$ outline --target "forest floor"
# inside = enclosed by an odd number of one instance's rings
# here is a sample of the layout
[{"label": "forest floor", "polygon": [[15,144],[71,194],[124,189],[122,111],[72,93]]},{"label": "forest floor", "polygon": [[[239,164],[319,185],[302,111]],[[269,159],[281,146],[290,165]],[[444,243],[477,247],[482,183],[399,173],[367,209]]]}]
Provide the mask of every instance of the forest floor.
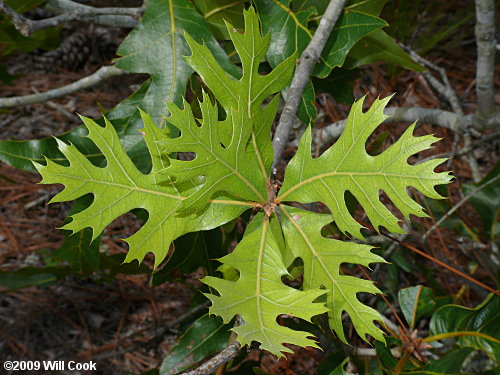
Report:
[{"label": "forest floor", "polygon": [[[199,285],[199,273],[194,273],[184,282],[168,282],[153,288],[150,284],[151,275],[118,275],[115,280],[104,283],[92,278],[82,279],[72,276],[45,287],[33,287],[0,293],[0,358],[14,360],[42,360],[59,359],[97,362],[98,373],[107,374],[142,373],[159,365],[182,331],[177,325],[158,338],[156,328],[168,323],[187,311]],[[44,254],[61,246],[64,235],[57,228],[61,226],[70,209],[68,204],[46,204],[61,187],[57,186],[37,185],[41,177],[0,163],[0,271],[13,271],[26,266],[42,266]],[[22,140],[59,135],[79,125],[76,113],[95,118],[100,116],[100,107],[110,109],[134,91],[145,76],[132,75],[108,80],[97,86],[50,102],[15,108],[0,115],[0,140]],[[367,105],[376,98],[397,93],[391,105],[443,108],[445,102],[435,94],[419,73],[398,69],[395,74],[389,74],[386,64],[373,64],[362,69],[362,77],[354,83],[354,96],[358,98],[367,93]],[[109,62],[109,58],[98,63],[80,60],[74,70],[55,66],[48,71],[25,64],[12,86],[0,84],[1,97],[41,92],[72,82],[97,70],[100,65]],[[461,51],[437,50],[426,57],[446,70],[452,85],[465,105],[465,112],[474,112],[475,46],[469,43]],[[404,242],[419,248],[438,258],[446,258],[451,265],[464,269],[475,256],[466,252],[466,240],[447,228],[438,228],[424,245],[420,236],[412,234]],[[265,354],[259,366],[268,373],[301,375],[310,374],[324,355],[321,351],[301,349],[284,361]],[[139,224],[132,214],[128,214],[116,220],[105,231],[102,244],[112,253],[125,253],[126,247],[121,239],[137,230]],[[454,158],[440,169],[450,168],[456,178],[449,188],[451,205],[462,199],[461,184],[472,182],[470,166],[464,158]],[[335,102],[329,94],[318,94],[317,103],[320,114],[318,128],[343,119],[349,107]],[[473,151],[483,177],[498,160],[500,142],[496,140]],[[417,134],[432,133],[443,139],[432,149],[432,153],[449,152],[455,147],[453,133],[444,128],[423,124],[417,128]],[[437,280],[453,295],[463,286],[463,280],[443,269]],[[457,212],[473,228],[481,227],[480,216],[466,203]],[[391,134],[384,144],[392,144],[409,124],[382,125],[375,135],[388,130]],[[496,277],[480,266],[474,275],[477,280],[495,287]],[[479,301],[478,296],[467,289],[459,303],[474,307]],[[426,282],[418,276],[402,278],[400,288]],[[433,217],[415,221],[424,232],[434,224]],[[382,269],[374,281],[382,280],[389,275]],[[495,76],[497,92],[500,85],[500,65]],[[436,268],[429,260],[421,259],[422,263]],[[256,350],[251,357],[258,359]],[[290,146],[289,155],[295,151]]]}]

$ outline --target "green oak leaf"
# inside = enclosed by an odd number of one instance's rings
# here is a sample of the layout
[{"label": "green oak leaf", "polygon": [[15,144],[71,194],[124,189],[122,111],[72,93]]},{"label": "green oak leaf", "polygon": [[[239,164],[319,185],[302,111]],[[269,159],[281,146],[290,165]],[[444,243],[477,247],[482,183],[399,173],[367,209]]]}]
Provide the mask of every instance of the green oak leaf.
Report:
[{"label": "green oak leaf", "polygon": [[220,296],[210,294],[206,296],[213,302],[209,312],[220,315],[227,324],[235,315],[240,315],[245,323],[232,329],[238,336],[238,341],[243,345],[256,341],[260,342],[262,348],[278,356],[292,351],[281,344],[286,343],[302,346],[318,347],[316,343],[307,337],[311,335],[306,332],[296,331],[278,324],[277,319],[279,315],[286,314],[309,321],[311,317],[328,311],[321,303],[314,303],[315,299],[326,292],[318,289],[301,291],[285,285],[280,279],[288,273],[281,257],[280,243],[282,234],[273,228],[273,222],[277,221],[276,217],[267,218],[260,212],[248,226],[242,239],[234,251],[220,260],[226,265],[233,267],[239,271],[240,277],[236,282],[212,277],[205,277],[202,282],[218,290]]},{"label": "green oak leaf", "polygon": [[245,12],[245,31],[242,35],[228,23],[228,31],[242,62],[243,75],[240,80],[236,80],[227,74],[218,63],[205,45],[200,45],[186,35],[187,40],[194,54],[185,59],[202,77],[225,111],[224,120],[219,121],[219,111],[217,105],[212,103],[207,93],[200,105],[203,120],[196,120],[190,106],[185,100],[182,110],[170,102],[167,107],[171,114],[168,118],[169,122],[181,131],[181,135],[177,138],[166,140],[162,143],[168,153],[177,152],[196,152],[195,159],[188,161],[172,160],[171,165],[162,172],[183,182],[199,176],[204,178],[203,188],[198,190],[182,203],[182,209],[198,210],[204,207],[212,194],[223,191],[247,200],[265,204],[267,200],[268,175],[273,155],[269,135],[270,127],[277,109],[278,95],[262,110],[264,100],[283,89],[290,79],[294,65],[292,59],[287,59],[265,76],[259,74],[258,67],[269,45],[269,35],[262,38],[256,13],[252,8]]},{"label": "green oak leaf", "polygon": [[344,263],[357,263],[368,267],[371,263],[384,262],[383,258],[371,252],[372,246],[324,238],[321,233],[321,229],[333,220],[330,216],[281,205],[283,231],[287,247],[292,253],[294,258],[301,258],[304,265],[303,280],[303,290],[315,290],[319,288],[327,288],[327,306],[330,310],[329,317],[330,326],[342,341],[346,342],[342,322],[342,315],[344,311],[348,313],[355,328],[360,337],[366,340],[366,333],[381,341],[385,341],[382,332],[375,326],[374,321],[382,321],[380,314],[374,309],[363,304],[357,298],[357,293],[381,293],[371,281],[340,274],[340,265]]},{"label": "green oak leaf", "polygon": [[158,129],[149,116],[141,112],[144,125],[142,132],[152,160],[152,171],[148,174],[144,174],[138,170],[124,151],[114,127],[106,120],[105,128],[100,126],[90,119],[82,117],[89,133],[87,137],[94,142],[106,159],[106,166],[101,168],[94,165],[73,145],[58,140],[59,149],[69,162],[69,166],[63,166],[47,159],[47,166],[34,162],[35,166],[43,178],[41,184],[62,183],[66,188],[50,201],[57,202],[73,200],[89,193],[93,194],[94,200],[88,208],[71,216],[72,220],[61,228],[75,232],[88,227],[93,229],[93,240],[115,219],[135,208],[143,208],[149,212],[148,220],[140,230],[126,240],[129,245],[129,251],[125,261],[142,260],[147,252],[155,252],[155,267],[167,256],[170,243],[176,238],[188,232],[214,228],[238,216],[248,207],[241,202],[233,201],[229,202],[224,199],[216,200],[199,216],[177,216],[176,211],[184,198],[198,188],[192,182],[179,186],[173,185],[169,177],[156,173],[168,164],[168,160],[160,153],[159,142],[168,137],[168,132]]},{"label": "green oak leaf", "polygon": [[396,143],[378,155],[372,156],[367,153],[365,146],[367,139],[373,132],[388,116],[384,115],[383,111],[391,97],[376,99],[369,110],[362,113],[363,98],[355,102],[347,119],[345,128],[339,140],[318,158],[311,158],[311,132],[309,128],[301,139],[298,151],[287,167],[285,174],[285,180],[276,202],[290,201],[313,202],[321,201],[329,208],[336,223],[340,230],[362,240],[361,226],[350,214],[346,205],[344,195],[348,191],[355,197],[364,209],[372,225],[377,229],[381,226],[392,232],[402,233],[397,217],[386,208],[380,200],[380,190],[384,191],[396,207],[406,218],[411,214],[421,217],[427,216],[419,205],[408,196],[406,189],[411,186],[417,189],[427,196],[434,199],[443,198],[433,189],[437,185],[449,183],[452,178],[448,172],[437,173],[433,170],[446,159],[434,159],[415,165],[408,164],[407,159],[412,155],[427,149],[439,139],[431,135],[416,137],[412,135],[415,125],[411,125]]}]

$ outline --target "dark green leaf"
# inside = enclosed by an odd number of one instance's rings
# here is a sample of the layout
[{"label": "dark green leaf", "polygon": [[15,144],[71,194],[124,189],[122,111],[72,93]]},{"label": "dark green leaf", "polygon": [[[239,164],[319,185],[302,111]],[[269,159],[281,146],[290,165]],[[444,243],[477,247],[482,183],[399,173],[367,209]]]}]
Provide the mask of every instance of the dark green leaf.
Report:
[{"label": "dark green leaf", "polygon": [[376,62],[383,62],[400,65],[405,68],[417,71],[424,71],[423,67],[413,61],[408,54],[402,50],[392,38],[382,30],[376,30],[359,41],[350,49],[346,62],[345,67],[352,68],[358,67]]},{"label": "dark green leaf", "polygon": [[67,262],[71,269],[75,272],[83,274],[87,274],[99,270],[100,257],[99,250],[100,238],[98,238],[92,242],[92,232],[88,227],[86,229],[78,232],[73,235],[68,234],[65,238],[62,246],[54,253],[55,259],[62,261]]},{"label": "dark green leaf", "polygon": [[190,55],[190,50],[184,38],[184,31],[199,43],[203,42],[210,50],[219,63],[231,74],[238,76],[239,70],[231,62],[210,31],[207,23],[188,0],[150,0],[142,20],[136,28],[131,32],[120,46],[117,53],[121,57],[116,60],[116,67],[138,73],[147,73],[151,75],[151,84],[141,103],[141,108],[151,116],[156,124],[163,125],[166,112],[165,103],[170,102],[180,104],[182,96],[185,92],[187,82],[193,71],[189,65],[185,62],[183,56]]},{"label": "dark green leaf", "polygon": [[[455,332],[473,331],[490,336],[497,340],[500,340],[500,313],[500,297],[495,295],[491,294],[485,301],[475,308],[468,308],[456,305],[446,305],[437,310],[432,317],[430,325],[430,330],[433,335]],[[496,342],[483,337],[471,336],[463,336],[456,339],[457,344],[462,347],[471,347],[477,349],[486,351],[490,357],[500,360],[500,344]]]},{"label": "dark green leaf", "polygon": [[0,271],[0,286],[7,288],[9,290],[14,290],[34,286],[48,286],[72,273],[71,269],[68,267],[25,267],[15,271]]},{"label": "dark green leaf", "polygon": [[174,252],[162,269],[153,274],[152,284],[156,286],[161,284],[169,279],[169,273],[175,269],[179,269],[186,274],[194,271],[199,267],[203,267],[206,271],[208,275],[214,275],[216,268],[214,259],[221,258],[224,254],[224,249],[222,245],[222,237],[220,229],[214,229],[214,230],[189,233],[174,241]]},{"label": "dark green leaf", "polygon": [[[140,115],[137,109],[149,89],[151,80],[147,80],[137,91],[106,114],[107,118],[112,122],[128,154],[142,172],[146,172],[151,165],[151,160],[142,137],[138,130],[141,125]],[[35,171],[31,161],[44,162],[43,156],[60,163],[66,160],[59,150],[55,139],[51,137],[38,140],[18,141],[6,141],[0,142],[0,160],[22,170]],[[76,145],[81,152],[94,163],[98,164],[104,160],[102,154],[96,146],[86,137],[87,131],[84,126],[79,126],[71,131],[59,136],[59,139]],[[99,123],[103,123],[103,119]]]},{"label": "dark green leaf", "polygon": [[451,352],[439,359],[430,361],[428,364],[422,367],[415,371],[410,372],[412,375],[445,374],[465,374],[467,373],[461,372],[461,368],[464,361],[474,350],[471,348],[463,348]]},{"label": "dark green leaf", "polygon": [[224,325],[219,317],[204,315],[192,324],[178,341],[178,342],[163,361],[160,370],[160,375],[176,374],[188,368],[193,366],[203,359],[211,355],[224,349],[227,345],[230,335],[231,324]]},{"label": "dark green leaf", "polygon": [[245,0],[193,0],[195,5],[203,15],[217,39],[229,39],[229,35],[226,28],[225,21],[229,22],[232,25],[239,30],[242,30],[244,25],[243,16],[243,11],[245,8]]},{"label": "dark green leaf", "polygon": [[[60,27],[54,27],[41,30],[34,33],[28,37],[21,35],[18,30],[16,30],[11,21],[4,16],[0,14],[0,55],[7,55],[17,50],[25,52],[28,52],[38,48],[46,50],[56,48],[60,42],[59,35]],[[18,13],[23,13],[36,7],[44,2],[46,0],[8,0],[4,2]]]},{"label": "dark green leaf", "polygon": [[411,329],[414,328],[417,321],[422,315],[426,315],[432,312],[436,308],[436,303],[433,299],[433,294],[431,289],[420,285],[418,286],[401,289],[398,293],[398,298],[401,309]]},{"label": "dark green leaf", "polygon": [[[316,15],[316,10],[308,4],[300,4],[297,11],[290,9],[290,0],[255,0],[262,22],[264,32],[271,32],[271,44],[267,54],[267,58],[271,66],[275,66],[290,56],[294,55],[298,58],[307,46],[314,32],[308,29],[310,18]],[[323,50],[320,62],[316,65],[313,74],[321,78],[327,77],[333,68],[342,65],[349,50],[356,42],[368,33],[387,25],[382,19],[365,14],[351,11],[341,14]],[[306,90],[298,115],[303,122],[308,123],[315,120],[316,110],[313,103],[314,94],[312,87]]]},{"label": "dark green leaf", "polygon": [[11,86],[13,82],[16,78],[16,76],[12,75],[9,73],[4,65],[0,64],[0,80],[10,86]]}]

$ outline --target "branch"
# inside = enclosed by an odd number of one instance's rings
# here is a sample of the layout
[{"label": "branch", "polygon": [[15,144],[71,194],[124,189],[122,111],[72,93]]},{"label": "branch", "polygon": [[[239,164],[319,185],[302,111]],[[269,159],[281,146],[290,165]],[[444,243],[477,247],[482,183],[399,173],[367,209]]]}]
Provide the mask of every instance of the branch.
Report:
[{"label": "branch", "polygon": [[[236,357],[241,347],[240,343],[236,339],[236,334],[233,332],[232,336],[231,334],[232,339],[231,343],[222,351],[201,365],[196,369],[191,371],[182,373],[181,375],[205,375],[210,374],[217,370],[220,366],[224,365]],[[236,321],[235,326],[240,326],[243,322],[242,318],[239,315]]]},{"label": "branch", "polygon": [[476,0],[476,22],[475,31],[477,48],[476,85],[477,103],[478,107],[475,116],[476,122],[479,127],[488,127],[492,126],[491,121],[496,112],[494,96],[494,80],[495,58],[495,47],[496,43],[495,36],[495,13],[494,0]]},{"label": "branch", "polygon": [[463,116],[463,112],[457,95],[450,83],[445,69],[436,65],[419,55],[414,51],[410,48],[400,43],[398,43],[405,51],[409,53],[412,58],[423,65],[428,67],[438,72],[440,75],[442,83],[435,78],[430,71],[421,72],[433,88],[440,94],[447,99],[453,110],[458,116]]},{"label": "branch", "polygon": [[129,74],[129,72],[119,69],[113,66],[103,66],[94,73],[68,85],[44,92],[30,95],[5,98],[0,98],[0,108],[8,108],[18,106],[40,103],[64,96],[83,89],[91,87],[110,77],[120,75]]},{"label": "branch", "polygon": [[143,8],[97,8],[89,6],[75,6],[73,10],[50,18],[39,20],[31,20],[19,14],[0,0],[0,13],[2,13],[12,21],[16,29],[24,36],[29,36],[35,32],[43,29],[60,25],[70,21],[82,19],[84,17],[88,17],[108,15],[116,15],[134,17],[140,17],[144,10]]},{"label": "branch", "polygon": [[[414,122],[419,121],[448,128],[456,132],[462,132],[463,127],[467,120],[471,120],[471,116],[461,118],[453,112],[438,109],[418,108],[392,107],[385,108],[385,114],[392,117],[387,118],[384,122]],[[325,143],[331,143],[337,139],[341,134],[345,126],[346,120],[344,119],[322,128],[322,141]],[[313,138],[313,144],[317,144],[320,138],[316,134]]]},{"label": "branch", "polygon": [[[115,27],[134,28],[138,23],[137,17],[143,13],[144,9],[142,8],[126,8],[129,9],[136,9],[137,14],[127,15],[106,15],[86,16],[79,19],[79,21]],[[82,9],[94,9],[93,7],[75,2],[70,0],[49,0],[43,7],[46,9],[58,14],[73,12]]]},{"label": "branch", "polygon": [[299,106],[302,94],[309,80],[310,73],[318,60],[329,36],[344,6],[345,0],[331,0],[309,44],[302,54],[294,76],[288,92],[288,97],[286,102],[277,128],[273,140],[274,159],[272,169],[272,174],[275,175],[276,171],[276,167],[283,153],[297,111]]},{"label": "branch", "polygon": [[218,367],[227,363],[236,357],[241,347],[239,341],[233,340],[225,349],[203,364],[196,369],[188,372],[183,373],[182,375],[203,375],[210,374],[217,370]]}]

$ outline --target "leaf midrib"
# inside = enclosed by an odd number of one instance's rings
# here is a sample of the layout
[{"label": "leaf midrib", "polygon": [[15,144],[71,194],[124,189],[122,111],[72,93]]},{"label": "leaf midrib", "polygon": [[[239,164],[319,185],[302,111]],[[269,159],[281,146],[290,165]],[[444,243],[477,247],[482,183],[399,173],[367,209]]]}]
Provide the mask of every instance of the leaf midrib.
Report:
[{"label": "leaf midrib", "polygon": [[[297,225],[297,224],[286,210],[283,204],[280,207],[292,224],[300,234],[303,238],[307,245],[307,246],[315,258],[320,264],[323,269],[326,273],[331,281],[333,286],[336,285],[338,290],[353,312],[353,314],[356,313],[360,320],[370,332],[370,327],[364,320],[361,315],[357,313],[355,306],[351,304],[349,298],[345,295],[343,290],[340,286],[338,281],[333,277],[328,268],[323,262],[321,258],[316,251],[314,246],[310,241],[308,237],[304,232],[301,227]],[[334,291],[330,291],[330,293],[334,294]]]},{"label": "leaf midrib", "polygon": [[[105,185],[109,185],[124,189],[133,190],[139,191],[147,194],[156,195],[162,196],[178,200],[183,200],[187,198],[183,196],[178,196],[166,193],[160,191],[143,188],[136,186],[133,187],[131,186],[113,182],[96,180],[94,179],[87,179],[61,173],[51,173],[52,176],[57,176],[80,181]],[[254,207],[255,203],[251,202],[247,202],[228,200],[209,200],[209,203],[220,204],[224,204],[242,206],[247,206]]]},{"label": "leaf midrib", "polygon": [[275,202],[278,203],[284,200],[284,198],[290,194],[294,191],[306,184],[310,183],[316,180],[321,179],[328,177],[339,176],[348,176],[352,178],[355,176],[382,176],[386,178],[389,177],[394,177],[410,179],[425,180],[440,180],[440,176],[432,177],[424,177],[416,175],[405,175],[392,173],[378,172],[328,172],[311,177],[302,181],[295,185],[277,198]]}]

